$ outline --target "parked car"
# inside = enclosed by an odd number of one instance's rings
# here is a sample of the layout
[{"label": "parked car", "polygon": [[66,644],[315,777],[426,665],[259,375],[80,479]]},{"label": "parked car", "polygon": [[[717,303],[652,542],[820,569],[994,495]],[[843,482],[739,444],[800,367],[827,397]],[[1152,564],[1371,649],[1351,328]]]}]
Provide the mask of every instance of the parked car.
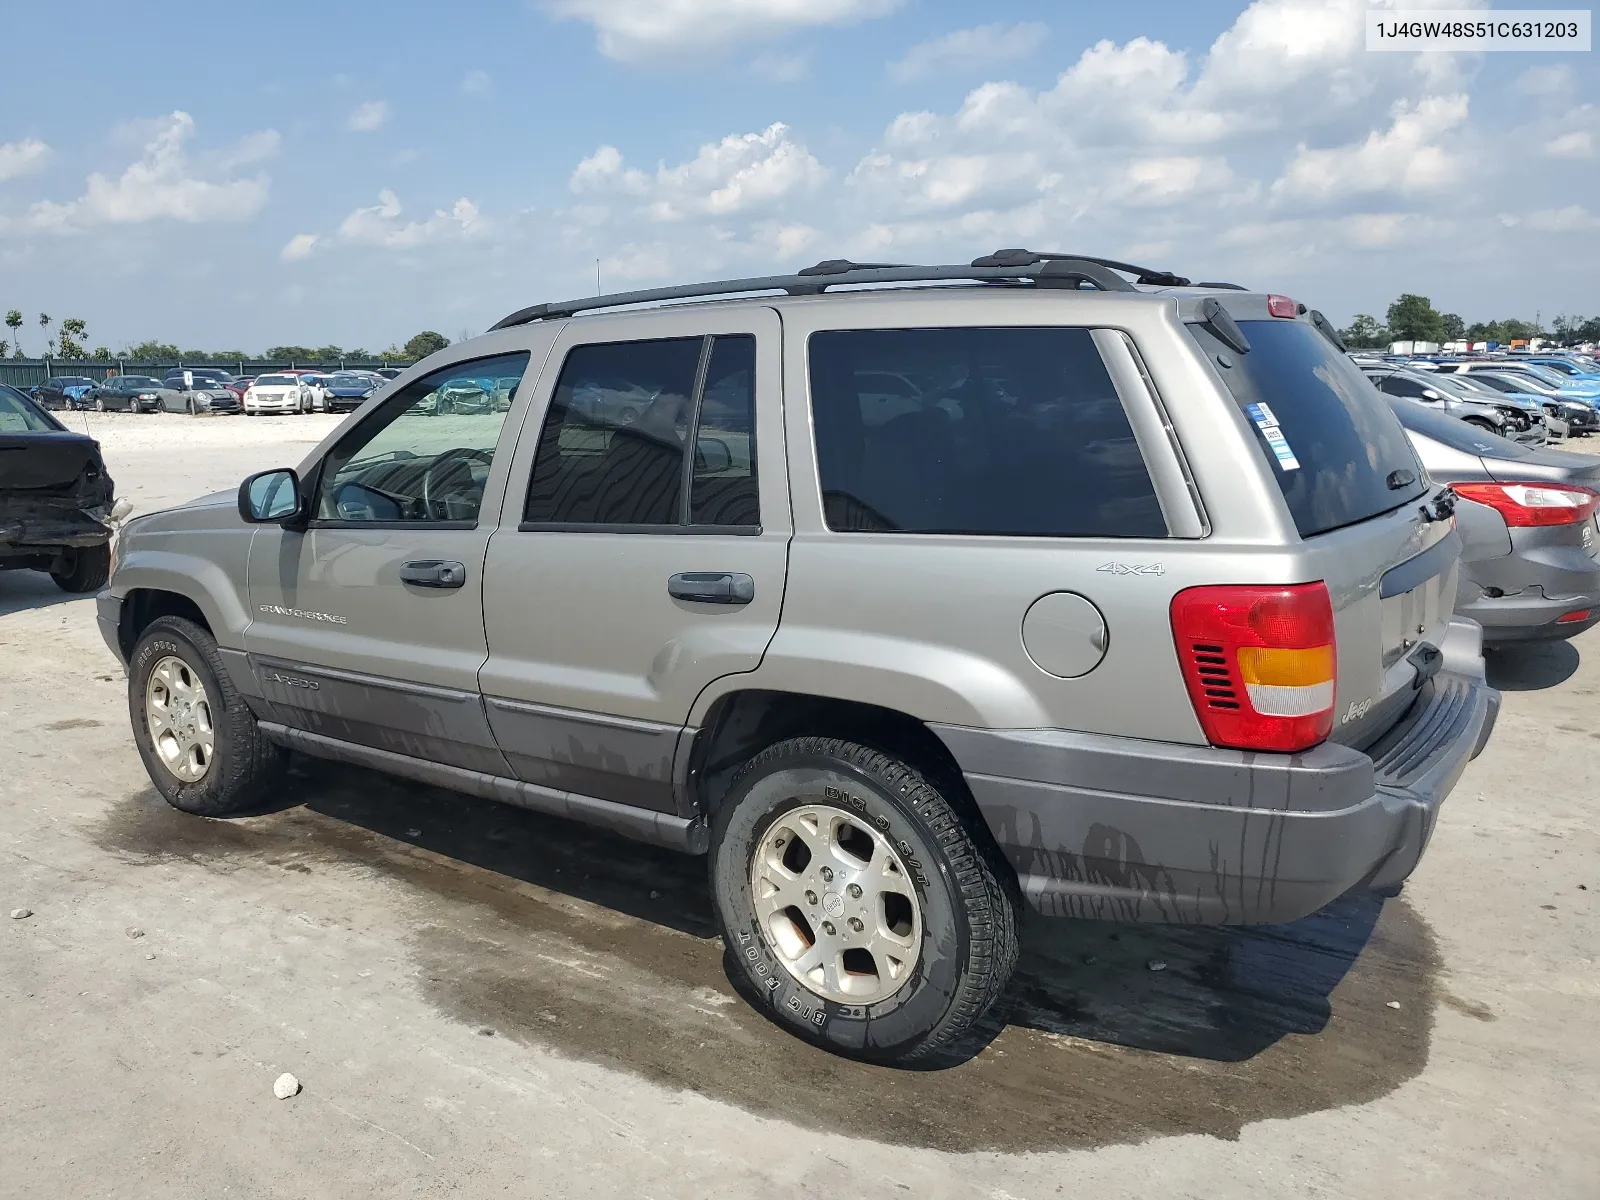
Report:
[{"label": "parked car", "polygon": [[[737,983],[787,1029],[835,1051],[880,1061],[925,1062],[965,1035],[1007,987],[1024,902],[1052,915],[1191,924],[1289,922],[1356,888],[1395,886],[1415,868],[1446,795],[1490,734],[1499,697],[1484,681],[1479,626],[1451,616],[1460,553],[1448,489],[1430,482],[1392,411],[1326,334],[1326,320],[1286,297],[1200,286],[1144,270],[1137,285],[1103,262],[1007,251],[964,267],[861,268],[833,261],[796,275],[534,306],[460,345],[344,422],[297,466],[253,474],[237,491],[131,521],[98,613],[108,644],[128,665],[132,733],[156,788],[178,809],[215,817],[250,812],[282,777],[288,749],[379,769],[582,821],[710,858],[710,894]],[[445,425],[416,416],[440,389],[460,378],[521,379],[511,409]],[[862,408],[863,371],[942,381],[929,402],[880,424]],[[655,397],[630,425],[598,429],[568,403],[596,379]],[[686,303],[600,312],[643,299]]]},{"label": "parked car", "polygon": [[254,380],[255,376],[235,376],[226,383],[227,388],[242,402],[245,393]]},{"label": "parked car", "polygon": [[1528,362],[1567,377],[1570,382],[1600,384],[1600,365],[1586,359],[1568,355],[1558,355],[1544,356],[1529,356]]},{"label": "parked car", "polygon": [[1546,412],[1565,421],[1572,436],[1587,436],[1600,427],[1600,415],[1592,405],[1578,398],[1561,395],[1536,378],[1516,372],[1483,370],[1474,373],[1469,377],[1473,382],[1504,394],[1524,396],[1542,405]]},{"label": "parked car", "polygon": [[1391,401],[1431,479],[1451,485],[1460,500],[1454,514],[1465,545],[1455,611],[1482,624],[1485,645],[1570,638],[1600,622],[1600,532],[1595,513],[1600,504],[1600,460],[1587,456],[1528,447],[1463,426],[1412,400]]},{"label": "parked car", "polygon": [[450,379],[436,390],[436,412],[441,415],[467,413],[485,413],[497,410],[496,393],[498,385],[494,378],[482,377],[462,377]]},{"label": "parked car", "polygon": [[241,408],[240,399],[227,387],[232,378],[227,372],[213,369],[196,368],[170,371],[164,382],[162,408],[168,411],[181,411],[193,415],[220,413],[237,414]]},{"label": "parked car", "polygon": [[159,381],[148,376],[116,375],[101,383],[86,397],[97,411],[129,411],[134,413],[163,411],[183,411],[183,392],[167,388]]},{"label": "parked car", "polygon": [[1402,368],[1368,367],[1363,372],[1384,394],[1412,399],[1480,428],[1484,432],[1509,436],[1537,434],[1542,439],[1544,429],[1542,421],[1534,427],[1525,410],[1513,404],[1492,404],[1469,398],[1462,392],[1447,386],[1443,380]]},{"label": "parked car", "polygon": [[312,410],[313,390],[302,381],[300,376],[284,372],[258,376],[247,390],[243,402],[243,409],[247,416],[275,413],[308,413]]},{"label": "parked car", "polygon": [[374,369],[374,373],[387,380],[391,380],[396,378],[404,372],[400,368],[383,367]]},{"label": "parked car", "polygon": [[86,397],[95,385],[95,381],[86,377],[74,376],[54,376],[33,388],[33,397],[36,403],[47,409],[62,410],[73,410],[88,407]]},{"label": "parked car", "polygon": [[71,431],[18,390],[0,384],[0,571],[26,569],[48,572],[61,590],[73,593],[96,592],[107,582],[110,565],[111,514],[114,502],[113,482],[106,470],[97,441]]},{"label": "parked car", "polygon": [[1571,378],[1560,372],[1536,363],[1520,360],[1495,359],[1446,365],[1443,369],[1472,377],[1479,374],[1512,375],[1532,381],[1548,394],[1558,394],[1566,398],[1582,399],[1593,404],[1600,395],[1600,380],[1590,381],[1583,378]]},{"label": "parked car", "polygon": [[364,373],[340,372],[329,377],[326,395],[326,406],[331,411],[348,411],[358,407],[379,390],[386,380]]}]

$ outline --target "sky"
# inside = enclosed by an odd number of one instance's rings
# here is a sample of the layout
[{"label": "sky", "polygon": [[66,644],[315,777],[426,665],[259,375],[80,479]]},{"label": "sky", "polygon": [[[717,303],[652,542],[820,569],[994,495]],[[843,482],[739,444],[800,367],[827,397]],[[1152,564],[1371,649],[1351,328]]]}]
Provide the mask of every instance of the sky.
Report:
[{"label": "sky", "polygon": [[119,348],[149,339],[214,350],[329,343],[378,350],[427,327],[459,339],[532,302],[609,290],[791,270],[826,258],[959,263],[1010,245],[1094,254],[1290,294],[1344,322],[1411,290],[1470,320],[1600,313],[1600,71],[1587,53],[1402,54],[1365,51],[1364,0],[1155,0],[1118,4],[1039,0],[488,0],[452,7],[407,0],[276,0],[272,5],[80,0],[67,24],[51,5],[12,5],[5,16],[7,52],[0,75],[0,309],[24,309],[23,349],[40,353],[36,313],[84,318],[90,344]]}]

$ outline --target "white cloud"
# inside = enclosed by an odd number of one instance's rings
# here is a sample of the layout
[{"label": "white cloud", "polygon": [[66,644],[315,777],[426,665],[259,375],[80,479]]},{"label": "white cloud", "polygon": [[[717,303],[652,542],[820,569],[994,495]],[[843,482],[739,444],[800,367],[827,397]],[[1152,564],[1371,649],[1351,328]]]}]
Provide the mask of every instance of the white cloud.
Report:
[{"label": "white cloud", "polygon": [[320,235],[305,233],[295,235],[288,241],[280,251],[280,258],[285,261],[295,261],[305,259],[321,240]]},{"label": "white cloud", "polygon": [[186,112],[176,111],[152,125],[153,135],[143,148],[142,156],[114,180],[101,173],[90,174],[84,194],[70,202],[41,201],[30,207],[26,225],[39,230],[64,232],[104,224],[129,224],[165,219],[194,223],[245,220],[255,215],[266,203],[270,180],[265,176],[215,181],[200,177],[183,149],[196,130],[193,118]]},{"label": "white cloud", "polygon": [[1580,159],[1592,158],[1595,154],[1594,138],[1588,130],[1574,130],[1557,136],[1545,143],[1543,149],[1546,154],[1556,157]]},{"label": "white cloud", "polygon": [[903,58],[888,67],[890,77],[898,83],[907,83],[948,74],[979,71],[1027,57],[1045,40],[1049,30],[1041,22],[1011,24],[995,23],[955,31],[912,47]]},{"label": "white cloud", "polygon": [[363,133],[373,132],[382,127],[388,120],[390,113],[388,102],[381,100],[363,102],[351,112],[346,121],[346,129],[352,132]]},{"label": "white cloud", "polygon": [[1462,157],[1437,143],[1464,123],[1468,112],[1468,96],[1429,96],[1414,105],[1398,105],[1388,131],[1373,131],[1360,143],[1329,149],[1310,149],[1302,143],[1284,175],[1271,187],[1275,197],[1323,202],[1363,193],[1386,192],[1415,193],[1438,189],[1455,181],[1461,173]]},{"label": "white cloud", "polygon": [[21,177],[32,173],[42,167],[50,152],[49,146],[42,141],[30,138],[8,143],[0,143],[0,181]]},{"label": "white cloud", "polygon": [[218,171],[226,171],[249,165],[275,157],[281,149],[282,138],[276,130],[268,129],[246,136],[230,147],[206,160],[207,165]]},{"label": "white cloud", "polygon": [[338,228],[339,236],[346,241],[390,248],[409,249],[447,239],[471,235],[481,231],[482,223],[477,206],[465,197],[458,198],[449,211],[437,210],[423,221],[401,221],[402,205],[393,190],[385,189],[379,193],[379,203],[374,206],[358,208],[348,215]]},{"label": "white cloud", "polygon": [[459,86],[460,91],[467,94],[482,94],[488,92],[492,84],[491,77],[487,71],[480,69],[472,69],[467,71]]},{"label": "white cloud", "polygon": [[595,26],[600,53],[619,61],[671,66],[689,60],[700,60],[736,45],[775,38],[806,28],[847,26],[888,14],[899,6],[900,0],[546,0],[546,8],[558,18],[583,20]]},{"label": "white cloud", "polygon": [[574,192],[612,192],[641,200],[649,220],[675,221],[694,216],[718,218],[768,209],[791,196],[813,192],[830,174],[804,146],[791,138],[788,127],[778,122],[759,133],[733,135],[701,146],[695,158],[671,167],[662,164],[653,175],[624,165],[623,157],[615,147],[603,146],[578,164],[569,183]]},{"label": "white cloud", "polygon": [[1537,211],[1528,215],[1525,222],[1528,228],[1541,232],[1561,233],[1600,230],[1600,216],[1593,215],[1581,206],[1574,204],[1557,209]]}]

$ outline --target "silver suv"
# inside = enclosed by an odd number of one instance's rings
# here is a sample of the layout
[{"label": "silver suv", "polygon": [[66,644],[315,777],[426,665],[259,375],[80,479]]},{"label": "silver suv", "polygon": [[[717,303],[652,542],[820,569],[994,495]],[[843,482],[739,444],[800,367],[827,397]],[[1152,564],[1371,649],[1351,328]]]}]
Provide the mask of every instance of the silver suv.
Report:
[{"label": "silver suv", "polygon": [[[1429,483],[1394,416],[1317,315],[1286,299],[1091,259],[1010,251],[951,268],[822,264],[796,275],[639,292],[529,308],[413,367],[359,409],[297,467],[126,526],[99,613],[107,641],[127,663],[133,733],[156,787],[179,809],[213,817],[245,812],[280,776],[287,751],[354,763],[708,855],[711,887],[734,982],[793,1031],[835,1051],[882,1061],[937,1061],[997,1001],[1015,965],[1022,906],[1061,916],[1198,924],[1289,922],[1358,887],[1394,888],[1416,867],[1444,798],[1491,731],[1499,696],[1484,684],[1478,625],[1451,617],[1460,550],[1448,492]],[[439,396],[482,376],[515,382],[510,405],[441,413]]]}]

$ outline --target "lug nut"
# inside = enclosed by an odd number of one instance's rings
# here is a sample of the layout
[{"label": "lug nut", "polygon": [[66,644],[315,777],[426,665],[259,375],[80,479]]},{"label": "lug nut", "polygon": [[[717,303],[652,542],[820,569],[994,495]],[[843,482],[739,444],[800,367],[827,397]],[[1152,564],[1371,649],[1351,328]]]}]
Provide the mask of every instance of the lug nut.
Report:
[{"label": "lug nut", "polygon": [[849,924],[852,930],[858,933],[862,932],[864,928],[863,922],[858,918],[853,917],[849,919]]},{"label": "lug nut", "polygon": [[862,890],[860,886],[856,884],[850,884],[847,890],[851,898],[858,899],[862,896]]},{"label": "lug nut", "polygon": [[825,882],[830,882],[833,880],[834,874],[831,868],[824,866],[820,872],[822,877]]},{"label": "lug nut", "polygon": [[826,934],[830,936],[835,935],[836,931],[835,926],[830,922],[825,921],[823,924],[823,929]]},{"label": "lug nut", "polygon": [[815,892],[809,890],[805,893],[808,904],[816,905],[818,901],[818,898]]}]

